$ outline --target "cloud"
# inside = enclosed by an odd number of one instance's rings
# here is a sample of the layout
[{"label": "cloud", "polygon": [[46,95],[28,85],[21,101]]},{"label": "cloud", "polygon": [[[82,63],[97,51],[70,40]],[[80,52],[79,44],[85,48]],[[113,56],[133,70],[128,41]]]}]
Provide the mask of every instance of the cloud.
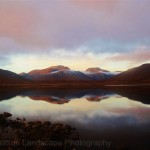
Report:
[{"label": "cloud", "polygon": [[[72,63],[73,68],[81,67],[82,68],[95,66],[104,67],[109,70],[118,70],[121,66],[126,66],[127,60],[134,63],[148,61],[149,57],[148,52],[150,50],[141,49],[140,52],[134,52],[134,50],[142,45],[150,48],[150,22],[149,18],[150,10],[149,8],[150,0],[134,0],[130,1],[112,0],[63,0],[64,1],[56,0],[44,0],[44,2],[40,0],[23,1],[13,0],[14,1],[6,0],[0,0],[0,55],[4,57],[10,57],[14,64],[7,68],[13,70],[20,70],[16,66],[20,67],[15,60],[19,57],[26,61],[26,56],[31,56],[37,58],[32,67],[32,69],[37,68],[41,55],[42,54],[47,56],[48,65],[61,63],[67,65]],[[104,56],[110,58],[111,62],[107,59],[106,63]],[[124,61],[121,64],[120,61],[123,56]],[[77,59],[82,60],[83,66]],[[114,69],[115,66],[117,66],[116,62],[118,62],[118,67]],[[85,62],[90,59],[89,63]],[[125,70],[126,67],[120,70]],[[129,59],[127,55],[127,54],[129,54]],[[53,61],[48,61],[49,59]]]},{"label": "cloud", "polygon": [[118,0],[72,0],[73,3],[74,1],[74,3],[83,7],[85,7],[90,8],[96,10],[94,9],[107,11],[109,12],[113,11],[116,7],[116,5],[120,4],[118,3],[122,1]]},{"label": "cloud", "polygon": [[[73,51],[67,52],[69,51],[65,49],[61,49],[53,50],[43,49],[43,51],[47,51],[47,53],[45,53],[39,52],[37,55],[36,51],[31,53],[17,54],[12,54],[10,55],[12,63],[9,66],[5,67],[5,69],[13,71],[17,73],[24,72],[28,72],[34,69],[41,69],[56,65],[62,65],[70,67],[72,69],[77,70],[81,70],[83,71],[87,69],[88,67],[99,66],[100,61],[102,57],[106,57],[101,55],[100,59],[97,59],[95,55],[93,53],[87,52],[85,54],[84,50],[80,49]],[[22,67],[23,66],[25,67]]]},{"label": "cloud", "polygon": [[2,0],[0,3],[0,36],[3,37],[7,37],[19,40],[23,40],[23,39],[28,37],[32,32],[36,24],[36,19],[35,9],[31,8],[28,4],[23,1],[4,1]]},{"label": "cloud", "polygon": [[0,66],[3,67],[11,64],[11,63],[10,59],[0,55]]},{"label": "cloud", "polygon": [[150,49],[147,49],[143,47],[144,48],[140,48],[132,52],[126,53],[116,54],[115,56],[109,57],[106,59],[110,61],[114,61],[118,62],[117,61],[121,62],[128,61],[126,62],[139,63],[143,63],[149,61],[150,61]]},{"label": "cloud", "polygon": [[[46,0],[43,2],[39,0],[23,1],[8,1],[10,0],[2,1],[0,3],[0,36],[3,38],[10,38],[26,46],[39,47],[62,48],[68,48],[78,47],[86,43],[99,39],[106,40],[110,40],[114,39],[128,42],[149,40],[150,30],[150,23],[149,16],[150,12],[149,5],[150,1],[146,0],[142,1],[142,3],[138,0],[127,1],[113,0],[93,0],[77,0],[67,1],[69,0],[57,1],[52,0],[50,1]],[[90,8],[100,7],[96,11],[92,11],[96,9],[92,9]],[[113,13],[105,13],[110,12],[113,8]],[[85,5],[87,9],[83,9]],[[105,10],[105,12],[101,10]]]}]

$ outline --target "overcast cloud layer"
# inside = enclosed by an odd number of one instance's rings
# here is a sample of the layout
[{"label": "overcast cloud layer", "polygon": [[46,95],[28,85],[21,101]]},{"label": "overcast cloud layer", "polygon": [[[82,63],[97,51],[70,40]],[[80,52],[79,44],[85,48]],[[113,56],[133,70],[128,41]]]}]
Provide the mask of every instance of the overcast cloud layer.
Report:
[{"label": "overcast cloud layer", "polygon": [[[0,4],[0,64],[2,69],[9,69],[16,72],[27,71],[31,69],[47,67],[53,65],[66,65],[75,69],[82,70],[93,66],[103,67],[112,70],[123,70],[143,63],[150,62],[150,22],[149,18],[150,12],[150,0],[72,0],[1,0]],[[20,65],[26,65],[25,69]]]}]

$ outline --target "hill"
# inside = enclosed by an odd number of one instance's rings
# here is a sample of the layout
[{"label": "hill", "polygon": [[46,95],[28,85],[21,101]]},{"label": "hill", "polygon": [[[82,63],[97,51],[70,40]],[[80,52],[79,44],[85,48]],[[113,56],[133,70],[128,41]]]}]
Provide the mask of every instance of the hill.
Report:
[{"label": "hill", "polygon": [[150,64],[144,64],[138,67],[133,68],[119,74],[107,80],[105,80],[104,84],[108,84],[113,85],[113,84],[120,85],[120,84],[124,85],[135,84],[150,84]]},{"label": "hill", "polygon": [[0,82],[1,86],[3,84],[17,84],[15,83],[19,84],[17,83],[23,83],[27,81],[27,79],[26,79],[20,75],[17,74],[10,71],[0,69]]}]

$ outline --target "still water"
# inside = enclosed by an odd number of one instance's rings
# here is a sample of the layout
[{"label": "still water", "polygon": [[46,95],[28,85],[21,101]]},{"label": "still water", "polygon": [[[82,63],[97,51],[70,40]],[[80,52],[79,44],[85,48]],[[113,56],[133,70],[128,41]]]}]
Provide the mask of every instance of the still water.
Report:
[{"label": "still water", "polygon": [[[138,90],[131,90],[134,91],[138,91],[131,94],[126,96],[122,92],[116,93],[109,90],[95,89],[91,90],[89,89],[81,90],[53,89],[45,89],[15,90],[8,89],[6,90],[1,90],[0,99],[0,113],[7,112],[12,113],[14,118],[18,117],[22,118],[24,117],[28,120],[48,120],[52,122],[59,122],[63,123],[68,124],[76,128],[79,132],[81,140],[94,141],[103,140],[110,141],[112,145],[119,145],[131,148],[135,147],[140,148],[150,148],[150,111],[150,107],[149,103],[144,103],[150,99],[144,96],[142,90],[140,94]],[[130,97],[136,97],[135,99],[131,99]]]}]

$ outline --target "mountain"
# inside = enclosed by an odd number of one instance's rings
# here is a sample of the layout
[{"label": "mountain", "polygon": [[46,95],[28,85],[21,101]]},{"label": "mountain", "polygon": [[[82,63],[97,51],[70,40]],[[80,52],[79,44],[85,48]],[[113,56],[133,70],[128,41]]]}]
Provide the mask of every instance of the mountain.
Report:
[{"label": "mountain", "polygon": [[104,84],[126,84],[124,85],[133,84],[150,84],[150,64],[144,64],[138,67],[133,68],[119,74],[107,80],[106,80]]},{"label": "mountain", "polygon": [[101,69],[98,67],[93,67],[95,68],[90,68],[86,69],[87,72],[91,72],[95,73],[102,72],[109,72],[109,71]]},{"label": "mountain", "polygon": [[[59,81],[63,81],[65,85],[68,80],[67,84],[68,83],[67,87],[72,84],[76,84],[79,88],[79,85],[84,84],[86,83],[88,87],[89,86],[94,85],[92,86],[107,85],[122,85],[143,84],[150,84],[150,64],[144,64],[138,67],[134,68],[133,68],[121,73],[119,72],[112,72],[98,68],[98,67],[93,68],[89,68],[86,70],[82,72],[83,71],[74,71],[67,67],[59,65],[60,66],[54,66],[44,69],[38,70],[34,70],[28,73],[23,73],[19,75],[10,71],[0,69],[0,83],[1,85],[10,84],[14,84],[29,83],[30,87],[32,85],[36,86],[36,83],[56,83],[62,83]],[[101,81],[99,82],[96,81]]]},{"label": "mountain", "polygon": [[59,71],[53,72],[50,74],[44,75],[46,76],[42,79],[47,80],[47,79],[52,80],[62,80],[60,81],[67,80],[74,80],[72,81],[77,80],[91,80],[88,76],[83,73],[79,71],[67,70],[63,70]]},{"label": "mountain", "polygon": [[45,69],[33,70],[28,73],[24,73],[24,72],[19,75],[21,75],[27,78],[32,78],[33,79],[41,77],[40,76],[49,74],[53,72],[65,70],[71,70],[69,68],[61,65],[57,65],[59,66],[53,66]]},{"label": "mountain", "polygon": [[20,75],[17,74],[10,71],[0,69],[0,84],[14,84],[23,83],[27,81],[25,78]]},{"label": "mountain", "polygon": [[70,68],[64,66],[58,65],[60,66],[54,66],[44,69],[38,70],[34,70],[28,73],[22,73],[21,75],[25,77],[33,80],[44,81],[78,81],[87,81],[98,80],[102,80],[107,79],[115,75],[113,74],[115,73],[108,72],[110,71],[102,70],[99,68],[90,68],[85,71],[84,72],[71,70]]},{"label": "mountain", "polygon": [[115,71],[115,73],[105,70],[101,69],[97,67],[93,68],[88,68],[85,72],[86,75],[91,78],[95,80],[103,80],[108,79],[116,75],[117,74]]},{"label": "mountain", "polygon": [[44,69],[38,70],[34,70],[28,73],[22,73],[21,75],[29,79],[41,81],[63,81],[72,80],[70,81],[75,80],[90,80],[90,78],[83,73],[82,72],[70,70],[70,68],[64,66],[58,65],[59,66],[54,66]]},{"label": "mountain", "polygon": [[54,66],[44,69],[38,70],[34,70],[28,73],[30,75],[38,75],[36,74],[40,75],[43,75],[48,74],[53,72],[67,70],[71,70],[69,68],[61,65],[57,65],[59,66]]}]

